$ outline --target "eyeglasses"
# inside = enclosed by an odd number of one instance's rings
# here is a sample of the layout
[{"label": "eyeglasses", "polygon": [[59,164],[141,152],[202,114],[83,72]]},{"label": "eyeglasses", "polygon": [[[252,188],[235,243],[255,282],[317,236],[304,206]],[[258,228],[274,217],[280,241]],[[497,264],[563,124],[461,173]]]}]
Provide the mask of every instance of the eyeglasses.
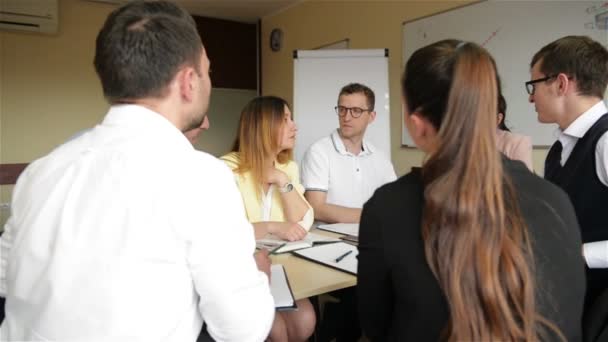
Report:
[{"label": "eyeglasses", "polygon": [[357,118],[361,116],[364,112],[368,112],[372,110],[356,107],[347,107],[338,105],[335,108],[336,113],[341,117],[344,117],[347,113],[349,110],[353,118]]},{"label": "eyeglasses", "polygon": [[551,75],[546,77],[528,81],[526,82],[525,83],[526,90],[529,95],[534,95],[535,89],[535,84],[540,82],[544,82],[556,77],[558,76],[556,75]]}]

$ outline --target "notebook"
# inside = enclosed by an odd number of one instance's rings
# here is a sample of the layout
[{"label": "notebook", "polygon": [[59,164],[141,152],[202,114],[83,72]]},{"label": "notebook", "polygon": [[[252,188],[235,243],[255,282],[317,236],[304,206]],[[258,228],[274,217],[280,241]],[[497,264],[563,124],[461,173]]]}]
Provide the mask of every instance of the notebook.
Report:
[{"label": "notebook", "polygon": [[303,240],[289,242],[272,235],[268,235],[264,238],[256,240],[256,247],[259,249],[265,249],[270,251],[274,254],[278,254],[292,251],[300,249],[313,247],[313,245],[340,242],[339,239],[328,237],[322,235],[309,232]]},{"label": "notebook", "polygon": [[341,236],[340,239],[348,243],[354,244],[357,245],[358,243],[358,236],[348,235],[343,235],[345,236]]},{"label": "notebook", "polygon": [[320,229],[341,234],[353,236],[358,236],[359,230],[359,224],[355,223],[337,223],[333,224],[321,224],[316,227]]},{"label": "notebook", "polygon": [[354,275],[357,275],[357,260],[358,250],[356,246],[343,242],[338,242],[338,243],[316,246],[311,248],[295,251],[293,254],[311,261],[319,263]]},{"label": "notebook", "polygon": [[271,267],[271,284],[270,282],[271,291],[274,301],[276,310],[281,311],[293,310],[297,309],[291,288],[286,274],[283,266],[279,264],[272,264]]}]

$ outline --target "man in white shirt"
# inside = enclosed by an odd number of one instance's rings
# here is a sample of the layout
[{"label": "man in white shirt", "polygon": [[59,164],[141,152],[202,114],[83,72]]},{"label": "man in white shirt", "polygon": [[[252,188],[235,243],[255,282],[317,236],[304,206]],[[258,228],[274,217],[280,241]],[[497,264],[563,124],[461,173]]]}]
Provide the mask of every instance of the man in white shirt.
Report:
[{"label": "man in white shirt", "polygon": [[112,106],[101,124],[57,148],[48,155],[31,163],[18,180],[13,193],[11,214],[0,242],[0,295],[6,295],[6,318],[0,329],[0,340],[111,341],[195,341],[204,322],[210,335],[217,341],[260,341],[266,338],[275,314],[266,274],[257,268],[269,272],[268,255],[252,256],[255,244],[251,225],[247,221],[241,199],[230,171],[222,162],[205,153],[195,151],[183,133],[204,124],[210,94],[209,63],[193,20],[189,14],[174,4],[161,2],[133,2],[111,13],[98,36],[94,63],[106,97]]},{"label": "man in white shirt", "polygon": [[602,291],[608,287],[608,270],[595,268],[608,268],[608,245],[604,240],[608,240],[608,216],[604,213],[608,199],[608,109],[603,100],[608,82],[608,52],[602,44],[584,36],[568,36],[557,40],[544,47],[534,55],[531,64],[531,81],[526,82],[530,102],[534,103],[540,123],[556,123],[558,127],[558,139],[549,151],[545,164],[545,178],[564,189],[568,194],[574,206],[581,229],[582,239],[584,243],[584,255],[588,265],[587,282],[586,309]]},{"label": "man in white shirt", "polygon": [[374,110],[375,98],[373,91],[367,86],[357,83],[351,83],[341,89],[335,109],[339,120],[339,128],[330,135],[317,141],[306,151],[302,163],[302,180],[306,191],[305,196],[314,209],[315,219],[328,223],[358,223],[363,205],[379,186],[396,179],[393,165],[384,153],[375,148],[364,136],[368,125],[374,121],[376,114]]},{"label": "man in white shirt", "polygon": [[[388,158],[364,137],[367,128],[374,120],[377,114],[374,110],[375,100],[374,92],[367,86],[357,83],[352,83],[343,87],[340,91],[335,109],[339,120],[339,128],[330,135],[317,141],[306,151],[302,163],[302,182],[306,190],[305,197],[314,209],[315,220],[330,223],[359,223],[361,212],[363,205],[373,194],[377,188],[396,179],[393,166]],[[337,342],[358,340],[361,333],[358,321],[354,287],[330,293],[341,300],[339,306],[328,303],[321,327],[321,339],[335,337]]]}]

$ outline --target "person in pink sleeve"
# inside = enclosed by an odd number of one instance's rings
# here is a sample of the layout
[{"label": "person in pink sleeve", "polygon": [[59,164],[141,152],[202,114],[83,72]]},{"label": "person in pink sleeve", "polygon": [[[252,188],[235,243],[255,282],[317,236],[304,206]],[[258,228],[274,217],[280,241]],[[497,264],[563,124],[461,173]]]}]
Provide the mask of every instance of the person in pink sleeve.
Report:
[{"label": "person in pink sleeve", "polygon": [[532,160],[532,142],[529,136],[519,134],[511,132],[505,123],[507,104],[503,95],[499,93],[498,104],[498,123],[496,141],[498,150],[508,158],[514,160],[518,160],[524,163],[529,170],[533,171]]}]

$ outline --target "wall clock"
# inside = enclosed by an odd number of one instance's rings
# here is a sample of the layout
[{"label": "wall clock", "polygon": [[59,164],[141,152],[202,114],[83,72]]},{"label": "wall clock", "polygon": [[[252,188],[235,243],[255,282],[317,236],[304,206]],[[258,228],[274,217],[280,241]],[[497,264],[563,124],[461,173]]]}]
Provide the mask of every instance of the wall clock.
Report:
[{"label": "wall clock", "polygon": [[283,33],[281,29],[277,28],[276,28],[271,31],[270,38],[270,47],[272,51],[280,51],[281,47],[282,47]]}]

